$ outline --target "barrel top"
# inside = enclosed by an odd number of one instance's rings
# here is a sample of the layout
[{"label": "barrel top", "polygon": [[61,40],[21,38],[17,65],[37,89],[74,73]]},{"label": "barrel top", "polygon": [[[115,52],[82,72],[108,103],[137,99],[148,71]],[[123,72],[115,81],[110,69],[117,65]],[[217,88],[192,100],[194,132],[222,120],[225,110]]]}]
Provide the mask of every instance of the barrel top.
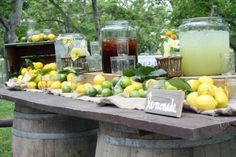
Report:
[{"label": "barrel top", "polygon": [[5,47],[16,47],[25,46],[23,47],[28,46],[33,46],[48,45],[54,45],[54,41],[43,41],[39,42],[29,42],[15,43],[9,43],[5,44]]},{"label": "barrel top", "polygon": [[79,117],[101,121],[109,122],[143,130],[157,133],[169,136],[177,137],[185,139],[189,139],[193,140],[211,137],[220,134],[224,134],[234,132],[236,133],[236,117],[214,117],[191,113],[184,111],[181,118],[175,118],[145,113],[144,111],[132,110],[115,108],[110,106],[100,107],[94,103],[85,101],[71,99],[63,97],[51,95],[40,93],[36,93],[21,91],[11,91],[1,88],[0,89],[0,98],[12,101],[16,103],[16,105],[21,105],[43,110],[60,114]]}]

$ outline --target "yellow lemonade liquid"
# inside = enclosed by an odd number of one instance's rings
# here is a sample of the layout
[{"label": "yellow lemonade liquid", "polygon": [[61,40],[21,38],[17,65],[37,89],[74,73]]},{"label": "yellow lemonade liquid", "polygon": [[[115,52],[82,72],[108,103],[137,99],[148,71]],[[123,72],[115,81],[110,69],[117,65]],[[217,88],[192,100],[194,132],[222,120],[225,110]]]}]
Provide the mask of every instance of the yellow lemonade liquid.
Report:
[{"label": "yellow lemonade liquid", "polygon": [[221,62],[220,55],[222,53],[228,53],[229,49],[229,32],[225,31],[217,30],[199,30],[201,31],[191,30],[193,31],[180,32],[180,51],[183,57],[182,66],[183,74],[187,76],[200,75],[216,75],[221,74],[221,65],[220,60]]}]

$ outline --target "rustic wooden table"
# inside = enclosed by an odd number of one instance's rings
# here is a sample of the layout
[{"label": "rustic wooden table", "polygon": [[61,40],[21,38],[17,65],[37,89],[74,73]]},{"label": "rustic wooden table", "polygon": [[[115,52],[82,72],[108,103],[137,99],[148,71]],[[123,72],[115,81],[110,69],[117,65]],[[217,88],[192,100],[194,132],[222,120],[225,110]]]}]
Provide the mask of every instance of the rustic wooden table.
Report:
[{"label": "rustic wooden table", "polygon": [[236,117],[214,117],[191,113],[185,112],[183,113],[181,118],[175,118],[156,115],[146,113],[142,111],[122,109],[117,108],[109,106],[103,107],[98,107],[95,103],[77,100],[51,95],[40,93],[36,93],[21,91],[11,91],[1,88],[0,89],[0,98],[12,101],[16,103],[16,105],[20,105],[34,108],[64,115],[79,117],[99,121],[109,122],[115,124],[120,124],[129,127],[147,131],[169,136],[186,139],[194,140],[211,137],[217,135],[222,134],[231,133],[236,131]]}]

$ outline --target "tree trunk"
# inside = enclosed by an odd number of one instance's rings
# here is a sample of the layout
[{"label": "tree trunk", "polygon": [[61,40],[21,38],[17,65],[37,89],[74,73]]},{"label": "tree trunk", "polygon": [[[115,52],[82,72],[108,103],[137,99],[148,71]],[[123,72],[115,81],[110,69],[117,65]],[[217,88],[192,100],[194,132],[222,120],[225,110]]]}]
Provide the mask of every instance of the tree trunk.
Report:
[{"label": "tree trunk", "polygon": [[100,32],[100,27],[99,20],[97,12],[97,0],[92,0],[93,15],[94,20],[95,24],[96,34],[96,40],[99,40]]},{"label": "tree trunk", "polygon": [[22,12],[22,8],[24,0],[16,0],[12,1],[14,2],[15,9],[12,13],[9,20],[5,19],[3,14],[1,12],[0,15],[0,23],[3,27],[5,29],[4,40],[5,43],[10,43],[15,41],[16,40],[16,36],[15,32],[17,27],[20,23]]}]

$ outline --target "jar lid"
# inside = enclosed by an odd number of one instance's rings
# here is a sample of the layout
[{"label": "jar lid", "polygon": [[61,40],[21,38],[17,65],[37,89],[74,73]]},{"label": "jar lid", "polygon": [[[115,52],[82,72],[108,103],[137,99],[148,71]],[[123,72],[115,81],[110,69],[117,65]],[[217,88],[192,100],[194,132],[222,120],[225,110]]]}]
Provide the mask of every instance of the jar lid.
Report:
[{"label": "jar lid", "polygon": [[211,29],[216,30],[228,30],[228,25],[222,18],[218,17],[199,17],[197,18],[192,18],[183,20],[182,26],[181,24],[179,28],[180,30],[180,31],[197,30],[207,30]]}]

